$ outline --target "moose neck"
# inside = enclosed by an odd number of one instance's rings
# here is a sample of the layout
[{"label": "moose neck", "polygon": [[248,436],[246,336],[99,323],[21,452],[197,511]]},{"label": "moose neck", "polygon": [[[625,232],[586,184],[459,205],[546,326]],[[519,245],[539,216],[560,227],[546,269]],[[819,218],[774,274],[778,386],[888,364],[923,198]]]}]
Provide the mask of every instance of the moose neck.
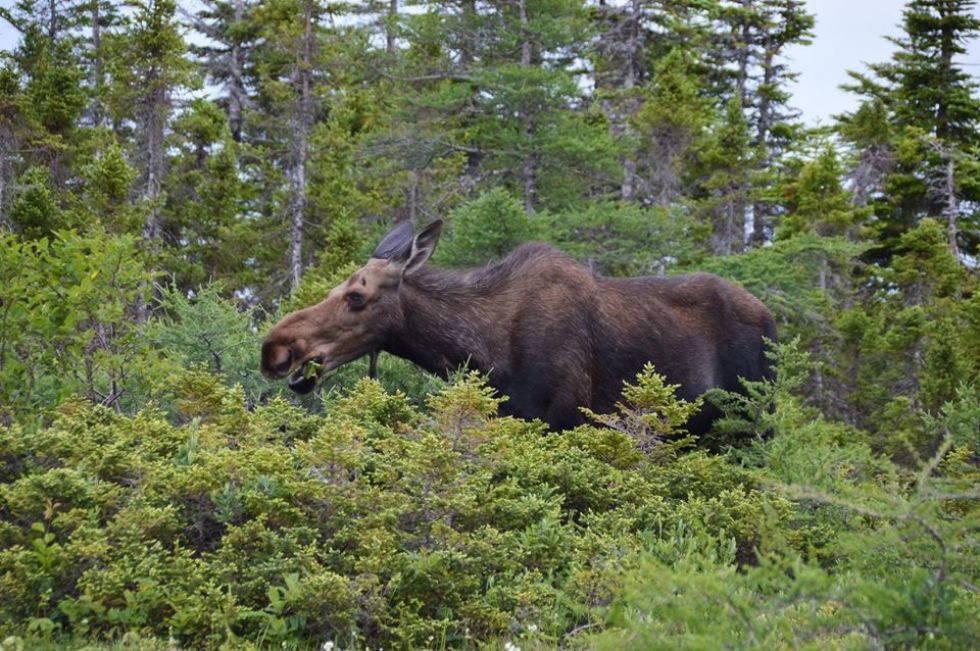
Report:
[{"label": "moose neck", "polygon": [[387,352],[409,360],[430,372],[444,376],[462,365],[486,373],[499,366],[494,358],[502,350],[494,335],[492,302],[496,291],[476,287],[476,272],[467,274],[431,267],[424,267],[402,281],[400,292],[402,312],[400,322],[390,333],[383,349]]}]

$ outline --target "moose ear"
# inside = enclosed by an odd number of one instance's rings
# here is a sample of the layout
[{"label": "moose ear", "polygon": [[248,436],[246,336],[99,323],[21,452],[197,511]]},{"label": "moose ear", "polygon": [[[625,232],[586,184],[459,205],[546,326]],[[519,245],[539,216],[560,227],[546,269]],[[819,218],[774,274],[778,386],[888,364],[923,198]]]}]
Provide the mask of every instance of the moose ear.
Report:
[{"label": "moose ear", "polygon": [[427,226],[420,232],[415,237],[412,243],[411,253],[403,269],[403,275],[412,273],[422,266],[429,258],[435,250],[443,225],[443,220],[437,220]]},{"label": "moose ear", "polygon": [[372,258],[391,260],[406,260],[412,251],[413,237],[413,229],[410,222],[404,221],[393,228],[384,236],[371,255]]}]

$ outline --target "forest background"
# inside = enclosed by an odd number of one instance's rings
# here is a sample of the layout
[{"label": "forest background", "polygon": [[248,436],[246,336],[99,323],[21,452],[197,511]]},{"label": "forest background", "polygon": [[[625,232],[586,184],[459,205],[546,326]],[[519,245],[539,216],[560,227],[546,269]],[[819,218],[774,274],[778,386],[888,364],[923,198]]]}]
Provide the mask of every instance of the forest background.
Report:
[{"label": "forest background", "polygon": [[[220,0],[19,0],[0,9],[18,37],[0,51],[0,648],[631,648],[967,648],[979,638],[980,320],[980,92],[960,57],[980,26],[973,0],[909,0],[890,57],[850,73],[856,109],[809,128],[793,107],[788,49],[808,43],[815,19],[800,0],[454,0],[436,1]],[[284,312],[312,303],[365,259],[384,230],[404,219],[420,225],[437,218],[448,220],[435,264],[464,268],[491,262],[527,239],[547,240],[604,275],[665,275],[705,269],[739,282],[770,306],[780,326],[776,381],[750,385],[748,396],[710,395],[728,415],[710,436],[695,442],[681,428],[691,406],[676,400],[652,368],[628,388],[618,412],[565,434],[494,415],[496,401],[478,376],[462,373],[447,383],[383,356],[379,382],[363,380],[367,364],[357,362],[331,376],[314,396],[299,399],[257,373],[260,336]]]}]

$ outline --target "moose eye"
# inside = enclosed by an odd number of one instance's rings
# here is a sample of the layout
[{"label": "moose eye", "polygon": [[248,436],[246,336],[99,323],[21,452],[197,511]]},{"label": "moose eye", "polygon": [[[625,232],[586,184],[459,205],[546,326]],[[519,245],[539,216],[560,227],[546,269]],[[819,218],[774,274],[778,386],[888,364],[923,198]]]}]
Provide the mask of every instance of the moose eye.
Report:
[{"label": "moose eye", "polygon": [[363,294],[357,292],[353,292],[347,295],[347,301],[350,308],[356,310],[363,308],[365,305],[365,298]]}]

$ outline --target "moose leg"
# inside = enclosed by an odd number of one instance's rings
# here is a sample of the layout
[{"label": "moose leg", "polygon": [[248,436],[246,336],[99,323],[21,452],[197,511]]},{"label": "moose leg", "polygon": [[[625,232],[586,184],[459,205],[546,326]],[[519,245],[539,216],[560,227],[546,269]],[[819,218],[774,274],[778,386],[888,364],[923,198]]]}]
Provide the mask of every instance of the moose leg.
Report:
[{"label": "moose leg", "polygon": [[550,396],[539,388],[521,378],[496,388],[499,394],[507,396],[507,400],[500,405],[499,414],[506,416],[512,416],[529,420],[546,414]]},{"label": "moose leg", "polygon": [[559,431],[573,428],[585,422],[585,418],[578,407],[588,405],[584,401],[577,397],[571,387],[565,386],[556,391],[548,408],[546,419],[552,430]]},{"label": "moose leg", "polygon": [[584,422],[584,417],[578,409],[580,403],[576,398],[573,393],[561,390],[553,391],[546,395],[531,396],[514,389],[502,392],[511,397],[501,405],[499,410],[501,415],[512,416],[529,420],[536,418],[542,418],[554,432],[572,428]]},{"label": "moose leg", "polygon": [[589,405],[587,387],[575,378],[552,369],[538,369],[538,372],[526,372],[509,383],[501,392],[510,397],[501,407],[502,413],[528,419],[538,417],[545,421],[553,431],[559,431],[571,428],[586,422],[578,407]]}]

